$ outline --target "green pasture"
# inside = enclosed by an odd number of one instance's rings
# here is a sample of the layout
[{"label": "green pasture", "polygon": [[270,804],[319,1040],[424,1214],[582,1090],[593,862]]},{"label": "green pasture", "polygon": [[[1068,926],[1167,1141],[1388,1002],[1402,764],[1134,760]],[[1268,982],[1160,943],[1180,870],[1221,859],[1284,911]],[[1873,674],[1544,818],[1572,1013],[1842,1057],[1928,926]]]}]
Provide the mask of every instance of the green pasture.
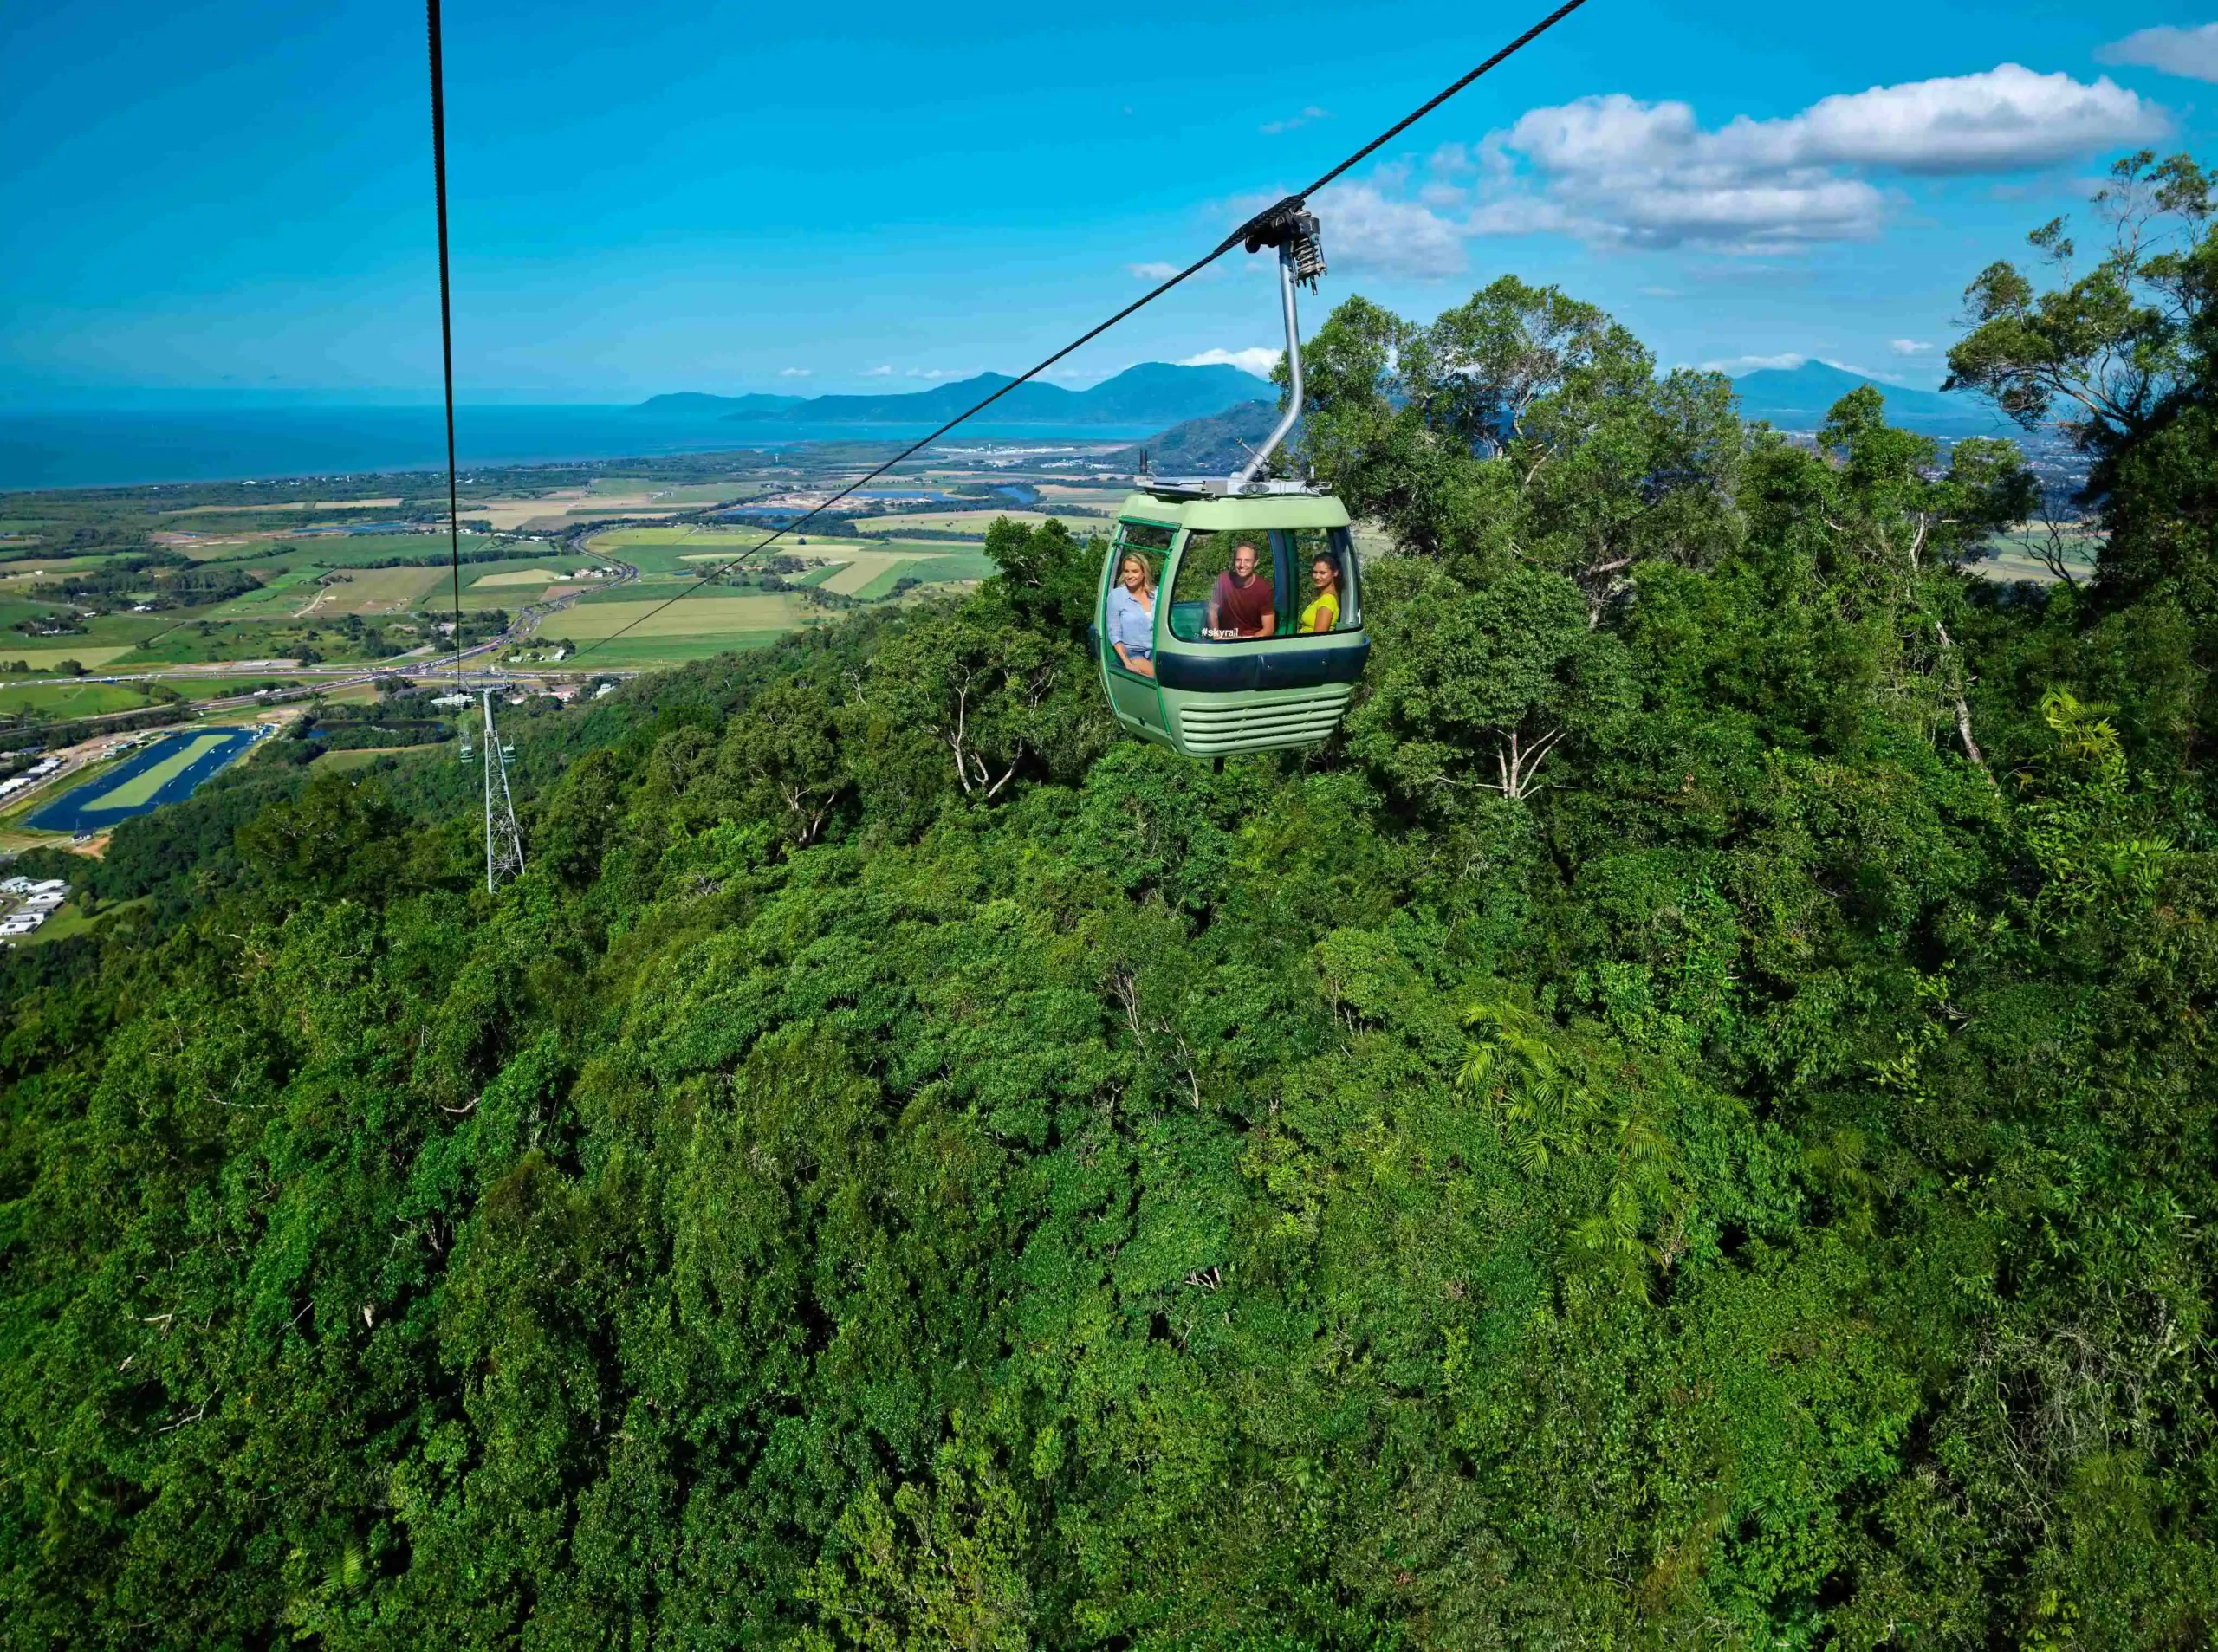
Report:
[{"label": "green pasture", "polygon": [[[327,663],[370,663],[390,656],[374,655],[347,637],[342,612],[330,608],[305,619],[214,620],[204,634],[197,622],[181,625],[114,659],[107,669],[119,671],[190,664],[219,664],[226,662],[299,658],[303,648],[311,648]],[[365,625],[382,627],[399,642],[414,645],[405,629],[396,631],[393,622],[415,623],[412,615],[372,615]]]},{"label": "green pasture", "polygon": [[[112,661],[132,651],[127,646],[114,645],[90,647],[81,645],[75,647],[51,645],[19,648],[0,639],[0,666],[21,661],[27,664],[32,673],[50,673],[65,661],[73,659],[94,672]],[[51,644],[55,639],[41,639],[42,643]]]},{"label": "green pasture", "polygon": [[56,579],[73,574],[80,575],[94,573],[122,553],[100,552],[75,555],[62,548],[18,550],[11,546],[7,559],[0,561],[0,581],[29,581]]},{"label": "green pasture", "polygon": [[[872,537],[898,536],[905,530],[926,530],[975,535],[982,541],[988,528],[997,520],[1004,519],[1030,528],[1051,520],[1049,513],[1011,509],[903,512],[858,520],[855,531]],[[1087,523],[1079,523],[1073,530],[1082,538]]]},{"label": "green pasture", "polygon": [[583,568],[600,565],[546,556],[464,567],[464,593],[483,587],[510,591],[532,589],[573,578]]},{"label": "green pasture", "polygon": [[596,478],[586,488],[587,499],[646,494],[652,496],[657,505],[671,507],[714,504],[751,490],[742,483],[666,484],[655,478],[613,476]]},{"label": "green pasture", "polygon": [[859,600],[879,600],[892,595],[900,579],[911,578],[925,586],[986,578],[996,571],[995,565],[982,554],[934,556],[883,570],[853,593]]},{"label": "green pasture", "polygon": [[318,571],[303,566],[281,566],[269,571],[262,588],[231,599],[210,611],[207,617],[220,620],[271,619],[289,615],[308,600],[311,593],[298,588],[310,582]]},{"label": "green pasture", "polygon": [[139,709],[150,703],[140,684],[106,684],[90,681],[49,683],[11,683],[0,677],[0,712],[37,715],[59,720]]},{"label": "green pasture", "polygon": [[[126,645],[134,646],[173,627],[193,616],[198,611],[181,610],[147,613],[104,613],[85,621],[85,645],[94,647]],[[47,646],[64,646],[69,639],[53,638]]]},{"label": "green pasture", "polygon": [[729,652],[770,647],[793,633],[788,630],[739,631],[719,635],[643,635],[638,632],[590,645],[589,651],[563,664],[584,671],[623,667],[649,667],[682,664]]},{"label": "green pasture", "polygon": [[[328,567],[359,566],[394,557],[436,557],[444,567],[451,551],[447,535],[443,533],[308,537],[289,542],[305,554],[308,560]],[[459,547],[464,554],[493,548],[502,542],[493,537],[465,533],[460,536]]]},{"label": "green pasture", "polygon": [[681,528],[628,528],[593,537],[587,547],[638,567],[643,578],[697,577],[700,564],[687,560],[689,557],[703,555],[736,556],[760,545],[768,535],[762,530],[691,530]]},{"label": "green pasture", "polygon": [[16,947],[32,947],[68,939],[89,931],[100,920],[87,917],[74,899],[56,909],[37,930],[26,936],[10,937],[10,943]]},{"label": "green pasture", "polygon": [[[2057,576],[2041,556],[2051,546],[2046,529],[2020,530],[1994,536],[1988,544],[1993,554],[1987,560],[1968,565],[1969,571],[1999,581],[2029,581],[2045,584],[2055,582]],[[2063,560],[2078,579],[2092,578],[2103,542],[2099,535],[2068,531],[2062,535]]]},{"label": "green pasture", "polygon": [[630,636],[701,637],[771,630],[781,632],[797,628],[814,617],[805,599],[786,593],[704,594],[665,604],[636,596],[627,602],[581,603],[552,618],[548,624],[554,632],[583,644],[624,632]]},{"label": "green pasture", "polygon": [[31,947],[73,938],[113,922],[121,914],[145,910],[152,906],[151,897],[143,897],[103,907],[96,916],[87,917],[74,899],[64,903],[33,934],[16,939],[15,944],[20,947]]},{"label": "green pasture", "polygon": [[[198,538],[165,546],[197,563],[252,561],[267,553],[267,542],[255,537],[217,534],[205,539]],[[180,525],[169,532],[192,533],[197,530]]]},{"label": "green pasture", "polygon": [[205,635],[195,621],[179,625],[120,656],[119,669],[216,663],[225,659],[291,658],[303,639],[302,627],[267,620],[212,621]]},{"label": "green pasture", "polygon": [[[0,594],[0,635],[22,641],[25,646],[50,646],[55,639],[31,638],[15,629],[21,622],[46,620],[60,611],[53,605],[31,602],[17,594]],[[0,642],[0,648],[5,648],[10,643]]]},{"label": "green pasture", "polygon": [[910,571],[929,584],[984,580],[998,573],[997,566],[983,552],[958,547],[942,552],[930,560],[915,565]]},{"label": "green pasture", "polygon": [[302,679],[275,677],[266,674],[250,674],[236,677],[183,677],[169,679],[165,685],[179,692],[189,701],[199,702],[235,697],[273,682],[286,691],[304,685]]}]

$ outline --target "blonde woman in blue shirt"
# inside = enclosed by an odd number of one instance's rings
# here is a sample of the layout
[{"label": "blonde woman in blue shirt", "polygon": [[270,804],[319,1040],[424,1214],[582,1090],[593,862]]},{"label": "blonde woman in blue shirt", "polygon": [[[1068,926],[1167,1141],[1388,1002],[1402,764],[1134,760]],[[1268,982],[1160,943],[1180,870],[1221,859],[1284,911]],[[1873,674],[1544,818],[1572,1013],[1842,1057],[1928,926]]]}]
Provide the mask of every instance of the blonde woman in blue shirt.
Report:
[{"label": "blonde woman in blue shirt", "polygon": [[1153,677],[1152,640],[1156,587],[1153,572],[1145,557],[1128,551],[1120,560],[1117,586],[1111,591],[1107,606],[1108,638],[1121,664],[1129,671],[1144,677]]}]

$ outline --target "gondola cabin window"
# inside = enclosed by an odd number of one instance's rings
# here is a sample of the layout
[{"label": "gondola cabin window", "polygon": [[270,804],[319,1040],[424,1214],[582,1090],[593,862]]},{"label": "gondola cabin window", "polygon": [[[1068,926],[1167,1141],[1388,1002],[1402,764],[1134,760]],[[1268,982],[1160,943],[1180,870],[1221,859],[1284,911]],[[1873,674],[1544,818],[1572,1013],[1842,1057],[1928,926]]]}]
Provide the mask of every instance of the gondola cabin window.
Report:
[{"label": "gondola cabin window", "polygon": [[1359,626],[1352,548],[1346,529],[1312,528],[1291,529],[1203,530],[1190,534],[1181,554],[1171,599],[1169,629],[1178,640],[1202,643],[1241,643],[1354,630]]},{"label": "gondola cabin window", "polygon": [[1171,528],[1120,522],[1107,571],[1108,582],[1104,602],[1108,661],[1115,668],[1134,677],[1153,677],[1153,643],[1161,577],[1175,532]]}]

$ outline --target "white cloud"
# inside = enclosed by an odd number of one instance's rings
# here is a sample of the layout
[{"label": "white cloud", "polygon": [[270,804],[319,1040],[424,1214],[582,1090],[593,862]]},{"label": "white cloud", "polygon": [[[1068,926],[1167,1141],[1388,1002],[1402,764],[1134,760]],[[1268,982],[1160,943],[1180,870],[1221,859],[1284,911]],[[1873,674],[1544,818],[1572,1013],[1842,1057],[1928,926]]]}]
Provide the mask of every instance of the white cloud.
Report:
[{"label": "white cloud", "polygon": [[1313,121],[1330,118],[1329,112],[1320,107],[1311,106],[1304,108],[1298,116],[1272,121],[1262,126],[1259,131],[1267,135],[1276,135],[1297,129]]},{"label": "white cloud", "polygon": [[1126,267],[1130,274],[1136,279],[1151,282],[1159,282],[1177,274],[1180,267],[1166,262],[1154,261],[1131,264]]},{"label": "white cloud", "polygon": [[1442,177],[1454,177],[1466,175],[1477,170],[1478,165],[1468,146],[1459,141],[1442,144],[1429,159],[1428,166],[1434,174]]},{"label": "white cloud", "polygon": [[2110,64],[2151,68],[2173,75],[2207,81],[2218,81],[2218,23],[2191,28],[2164,26],[2143,29],[2098,49],[2097,60]]},{"label": "white cloud", "polygon": [[892,376],[895,371],[891,365],[883,365],[863,371],[861,376],[874,378]]},{"label": "white cloud", "polygon": [[806,368],[789,367],[780,370],[780,377],[784,378],[806,378],[811,376],[812,370]]},{"label": "white cloud", "polygon": [[1213,348],[1179,360],[1177,366],[1229,365],[1260,377],[1268,378],[1284,353],[1282,348],[1256,347],[1235,350]]},{"label": "white cloud", "polygon": [[1422,204],[1393,198],[1372,182],[1333,185],[1318,198],[1314,206],[1323,224],[1326,257],[1336,264],[1392,275],[1436,277],[1455,275],[1465,269],[1464,230]]},{"label": "white cloud", "polygon": [[1759,121],[1742,116],[1715,130],[1704,130],[1687,103],[1649,104],[1617,94],[1532,111],[1485,144],[1512,173],[1473,224],[1479,232],[1569,231],[1591,241],[1662,248],[1690,242],[1748,251],[1777,250],[1816,242],[1871,238],[1879,231],[1889,202],[1869,172],[1930,175],[2020,170],[2161,135],[2169,124],[2159,107],[2105,77],[2090,85],[2007,63],[1989,71],[1831,96],[1787,119]]},{"label": "white cloud", "polygon": [[1748,372],[1761,370],[1793,370],[1804,366],[1812,359],[1796,352],[1766,355],[1748,355],[1701,363],[1701,370],[1737,377]]},{"label": "white cloud", "polygon": [[1761,145],[1768,136],[1788,160],[1886,166],[1914,173],[1953,173],[2024,170],[2053,164],[2100,148],[2160,138],[2171,129],[2162,108],[2104,77],[2087,86],[2060,72],[2044,75],[2009,62],[1981,74],[1931,80],[1825,99],[1790,121],[1770,123],[1735,122],[1722,136],[1731,137],[1745,127]]},{"label": "white cloud", "polygon": [[1897,339],[1890,341],[1890,349],[1895,355],[1907,357],[1918,356],[1932,353],[1936,347],[1933,343],[1907,339]]},{"label": "white cloud", "polygon": [[[1405,165],[1378,168],[1365,181],[1335,184],[1317,198],[1328,256],[1336,265],[1416,279],[1454,276],[1466,268],[1466,243],[1474,236],[1563,233],[1605,248],[1668,249],[1689,244],[1740,255],[1789,252],[1832,242],[1876,239],[1903,197],[1899,178],[2019,172],[2163,136],[2171,122],[2163,107],[2103,76],[2090,83],[2006,62],[1990,70],[1830,96],[1789,117],[1759,120],[1744,115],[1709,130],[1686,102],[1646,103],[1623,94],[1597,95],[1532,111],[1475,146],[1449,142],[1436,150],[1414,187]],[[1133,274],[1158,280],[1172,273],[1168,265],[1132,265]],[[1232,204],[1243,214],[1279,198],[1276,192]]]}]

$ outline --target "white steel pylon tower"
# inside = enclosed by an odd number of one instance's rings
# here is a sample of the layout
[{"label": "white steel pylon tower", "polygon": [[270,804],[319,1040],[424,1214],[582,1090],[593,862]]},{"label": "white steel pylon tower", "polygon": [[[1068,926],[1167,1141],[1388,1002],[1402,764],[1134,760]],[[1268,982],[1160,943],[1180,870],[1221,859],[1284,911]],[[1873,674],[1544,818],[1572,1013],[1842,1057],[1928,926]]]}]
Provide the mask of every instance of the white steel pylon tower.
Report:
[{"label": "white steel pylon tower", "polygon": [[484,826],[487,885],[490,893],[496,890],[500,878],[519,876],[525,868],[520,835],[506,773],[511,748],[501,743],[495,725],[491,688],[481,689],[483,727]]}]

